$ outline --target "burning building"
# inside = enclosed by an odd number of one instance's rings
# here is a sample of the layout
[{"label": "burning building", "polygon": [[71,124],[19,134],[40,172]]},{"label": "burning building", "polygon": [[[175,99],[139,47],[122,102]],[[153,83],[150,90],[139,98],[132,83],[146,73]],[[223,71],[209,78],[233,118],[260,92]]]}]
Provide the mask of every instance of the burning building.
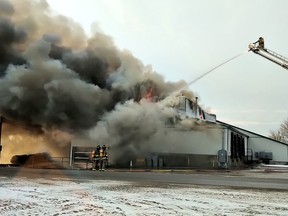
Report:
[{"label": "burning building", "polygon": [[49,7],[46,1],[37,0],[33,1],[0,0],[0,113],[4,118],[2,138],[2,163],[4,157],[7,163],[13,155],[20,154],[47,152],[53,156],[71,157],[70,166],[73,161],[74,154],[78,148],[88,147],[92,148],[98,144],[105,144],[110,147],[110,156],[114,164],[127,164],[131,161],[135,164],[158,167],[194,166],[198,164],[202,166],[216,167],[218,163],[226,165],[228,161],[228,155],[233,155],[232,159],[238,160],[242,162],[247,155],[248,135],[237,130],[230,130],[227,125],[218,123],[215,115],[210,114],[202,109],[196,96],[189,89],[185,81],[173,82],[166,82],[163,76],[154,71],[150,66],[146,66],[128,51],[118,49],[110,37],[99,31],[88,37],[80,26],[69,18],[56,14]]},{"label": "burning building", "polygon": [[90,139],[80,138],[80,137],[73,139],[71,143],[70,164],[72,167],[77,161],[77,155],[80,149],[90,148],[99,144],[105,144],[110,146],[110,163],[114,166],[126,167],[157,168],[204,168],[208,169],[221,168],[234,168],[245,167],[256,163],[261,163],[286,164],[288,160],[288,145],[244,129],[216,120],[216,116],[208,113],[204,111],[198,106],[196,101],[192,101],[183,96],[176,97],[167,97],[162,101],[157,103],[139,104],[130,103],[125,106],[117,107],[103,118],[104,122],[98,122],[97,126],[89,131]]},{"label": "burning building", "polygon": [[[47,146],[47,150],[52,146],[64,146],[69,139],[75,136],[84,136],[101,121],[122,106],[126,108],[128,103],[133,103],[135,107],[141,106],[146,107],[141,101],[161,101],[173,92],[185,86],[185,81],[173,82],[165,82],[162,76],[136,58],[128,51],[119,50],[115,45],[110,37],[99,31],[89,38],[80,26],[68,18],[54,13],[49,7],[46,1],[14,1],[0,0],[0,7],[0,107],[0,113],[5,119],[3,130],[5,131],[3,145],[7,152],[7,147],[5,143],[10,143],[16,140],[22,145],[26,142],[31,146],[30,151],[35,151],[40,146]],[[32,137],[36,138],[31,142]]]}]

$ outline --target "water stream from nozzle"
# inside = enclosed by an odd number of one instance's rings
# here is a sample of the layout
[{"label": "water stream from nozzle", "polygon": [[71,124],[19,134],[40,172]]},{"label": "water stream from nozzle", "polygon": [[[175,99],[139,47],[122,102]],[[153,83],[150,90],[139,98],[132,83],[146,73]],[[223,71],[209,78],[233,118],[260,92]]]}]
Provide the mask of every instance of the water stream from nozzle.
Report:
[{"label": "water stream from nozzle", "polygon": [[235,59],[244,54],[248,53],[249,51],[250,50],[245,50],[245,51],[241,53],[236,55],[220,64],[214,67],[201,75],[185,85],[185,86],[176,91],[177,92],[181,91],[182,90],[196,82],[201,79],[205,76],[207,75],[218,68]]},{"label": "water stream from nozzle", "polygon": [[206,72],[192,81],[187,84],[187,86],[189,86],[202,78],[218,68],[233,60],[244,54],[248,53],[249,51],[250,50],[245,50],[245,51],[231,58],[216,66]]}]

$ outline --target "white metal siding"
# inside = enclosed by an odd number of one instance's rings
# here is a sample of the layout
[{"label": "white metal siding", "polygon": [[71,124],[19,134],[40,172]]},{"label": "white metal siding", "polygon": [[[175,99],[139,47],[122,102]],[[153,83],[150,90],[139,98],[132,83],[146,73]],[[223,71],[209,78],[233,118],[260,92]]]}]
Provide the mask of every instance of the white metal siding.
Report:
[{"label": "white metal siding", "polygon": [[255,152],[261,152],[263,151],[268,152],[272,152],[273,156],[273,161],[288,161],[288,146],[285,145],[274,141],[269,139],[267,139],[260,137],[250,137],[249,140],[249,148],[252,148],[254,153],[254,159],[256,159],[255,156]]},{"label": "white metal siding", "polygon": [[252,149],[253,153],[253,159],[257,159],[255,156],[255,152],[261,152],[263,151],[268,152],[272,152],[273,156],[273,161],[286,162],[288,162],[288,146],[283,143],[278,142],[265,137],[242,130],[242,132],[248,135],[249,136],[248,141],[248,148]]},{"label": "white metal siding", "polygon": [[202,131],[193,130],[189,131],[177,131],[173,128],[165,130],[166,135],[160,134],[156,134],[152,139],[150,147],[151,151],[162,153],[177,153],[194,154],[217,155],[218,150],[222,149],[222,129],[216,128],[209,128]]}]

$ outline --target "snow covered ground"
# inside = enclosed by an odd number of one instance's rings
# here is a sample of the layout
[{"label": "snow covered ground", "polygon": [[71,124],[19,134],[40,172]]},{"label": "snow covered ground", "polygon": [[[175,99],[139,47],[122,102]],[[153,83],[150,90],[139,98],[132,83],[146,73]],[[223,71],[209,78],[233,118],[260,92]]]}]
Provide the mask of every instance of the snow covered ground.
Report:
[{"label": "snow covered ground", "polygon": [[220,187],[208,187],[185,185],[162,185],[156,184],[146,185],[142,185],[129,182],[92,180],[94,181],[74,181],[70,179],[29,179],[16,177],[12,178],[0,177],[0,215],[3,216],[21,215],[25,216],[32,215],[49,215],[53,216],[68,215],[147,215],[205,215],[209,216],[214,215],[244,215],[271,215],[275,216],[279,215],[288,216],[288,198],[287,191],[272,191],[264,190],[232,189]]}]

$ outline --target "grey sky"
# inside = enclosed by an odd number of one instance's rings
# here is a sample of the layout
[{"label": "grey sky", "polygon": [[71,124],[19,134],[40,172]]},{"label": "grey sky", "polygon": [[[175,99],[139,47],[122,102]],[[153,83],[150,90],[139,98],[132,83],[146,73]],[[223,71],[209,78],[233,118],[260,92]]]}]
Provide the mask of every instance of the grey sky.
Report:
[{"label": "grey sky", "polygon": [[[49,5],[59,13],[69,17],[83,26],[87,33],[97,29],[112,37],[116,45],[121,49],[129,50],[146,65],[151,65],[153,69],[164,76],[167,81],[177,81],[183,79],[188,83],[219,64],[236,55],[248,50],[248,44],[257,40],[260,36],[264,37],[266,47],[278,53],[288,57],[288,12],[288,0],[239,0],[235,1],[223,0],[180,0],[93,0],[70,1],[48,0]],[[286,100],[288,93],[288,71],[252,53],[246,53],[202,78],[190,86],[191,90],[198,95],[202,106],[217,115],[217,119],[264,135],[269,135],[269,131],[277,129],[284,119],[288,118],[288,100]]]}]

